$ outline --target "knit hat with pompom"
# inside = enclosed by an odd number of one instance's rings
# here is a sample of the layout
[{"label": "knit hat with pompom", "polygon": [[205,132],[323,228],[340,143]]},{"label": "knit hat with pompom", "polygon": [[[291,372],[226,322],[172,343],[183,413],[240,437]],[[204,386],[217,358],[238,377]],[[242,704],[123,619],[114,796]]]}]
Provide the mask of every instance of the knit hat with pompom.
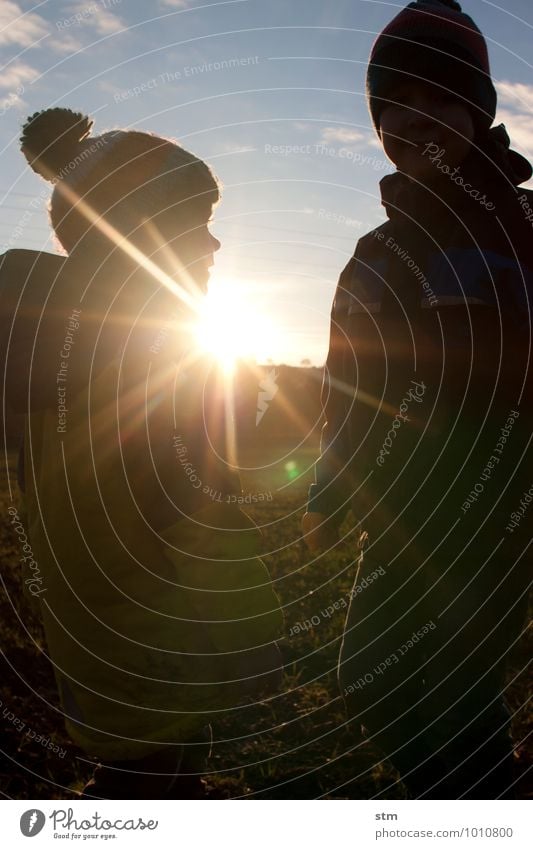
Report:
[{"label": "knit hat with pompom", "polygon": [[38,112],[29,117],[23,127],[21,149],[32,169],[54,184],[50,207],[51,223],[61,243],[70,252],[88,230],[87,207],[124,233],[143,222],[169,210],[181,211],[190,202],[216,203],[219,199],[219,187],[214,175],[205,163],[172,141],[147,133],[135,131],[113,130],[98,136],[90,137],[93,122],[86,115],[63,108],[54,108]]},{"label": "knit hat with pompom", "polygon": [[488,52],[484,37],[472,19],[462,11],[460,4],[454,0],[419,0],[409,4],[386,26],[373,45],[367,73],[367,94],[370,112],[376,129],[379,134],[381,112],[387,104],[390,91],[399,82],[416,81],[433,83],[454,94],[470,110],[477,133],[484,136],[495,118],[497,96],[491,79]]}]

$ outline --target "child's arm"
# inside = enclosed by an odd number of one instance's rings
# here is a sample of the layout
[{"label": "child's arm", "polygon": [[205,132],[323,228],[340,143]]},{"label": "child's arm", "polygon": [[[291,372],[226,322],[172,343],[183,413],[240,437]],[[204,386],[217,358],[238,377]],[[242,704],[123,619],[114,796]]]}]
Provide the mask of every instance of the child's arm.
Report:
[{"label": "child's arm", "polygon": [[20,339],[23,329],[20,320],[15,331],[15,324],[17,304],[24,281],[25,271],[18,260],[19,252],[13,251],[8,251],[0,257],[0,370],[2,377],[3,396],[9,408],[14,412],[22,412],[27,396],[24,392],[24,377],[27,372],[27,365],[23,360],[31,339]]},{"label": "child's arm", "polygon": [[315,483],[310,487],[308,507],[302,523],[302,531],[309,547],[313,550],[328,548],[334,545],[338,537],[338,528],[348,509],[352,489],[350,477],[350,464],[351,456],[348,423],[354,399],[353,387],[346,384],[344,366],[347,357],[355,356],[346,333],[346,319],[350,288],[350,281],[357,260],[354,256],[349,262],[340,277],[333,306],[330,331],[330,343],[323,381],[321,400],[325,418],[321,439],[321,454],[315,465]]},{"label": "child's arm", "polygon": [[0,257],[0,365],[4,397],[10,409],[19,414],[28,412],[28,396],[31,387],[31,404],[33,411],[57,404],[57,391],[54,376],[57,371],[61,341],[64,336],[64,317],[49,306],[42,310],[51,287],[57,286],[57,280],[66,257],[33,251],[16,249],[8,251]]}]

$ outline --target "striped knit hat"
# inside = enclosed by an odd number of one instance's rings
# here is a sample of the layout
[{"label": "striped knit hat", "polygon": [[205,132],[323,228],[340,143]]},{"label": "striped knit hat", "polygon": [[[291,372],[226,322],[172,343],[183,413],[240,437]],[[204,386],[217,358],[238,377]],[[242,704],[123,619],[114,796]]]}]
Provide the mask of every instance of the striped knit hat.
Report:
[{"label": "striped knit hat", "polygon": [[454,0],[420,0],[409,4],[389,23],[377,38],[372,48],[367,74],[367,94],[370,112],[376,129],[379,133],[381,111],[387,106],[389,91],[400,80],[404,82],[414,79],[433,83],[455,93],[470,111],[478,134],[484,135],[494,120],[496,109],[496,93],[491,79],[488,52],[484,37],[472,19],[461,10],[461,6]]}]

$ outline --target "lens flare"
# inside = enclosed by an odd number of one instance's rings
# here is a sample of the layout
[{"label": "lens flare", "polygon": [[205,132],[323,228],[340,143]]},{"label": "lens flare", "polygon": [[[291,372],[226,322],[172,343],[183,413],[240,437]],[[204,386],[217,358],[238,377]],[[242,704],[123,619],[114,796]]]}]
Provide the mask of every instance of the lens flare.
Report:
[{"label": "lens flare", "polygon": [[285,469],[287,476],[291,481],[295,479],[299,476],[299,472],[297,464],[295,461],[288,461],[285,465]]},{"label": "lens flare", "polygon": [[224,278],[217,278],[210,283],[208,293],[200,304],[195,330],[195,334],[199,348],[216,358],[226,373],[233,373],[238,360],[249,360],[262,361],[268,358],[273,345],[274,331],[262,315],[259,307],[250,296],[250,288],[245,282]]}]

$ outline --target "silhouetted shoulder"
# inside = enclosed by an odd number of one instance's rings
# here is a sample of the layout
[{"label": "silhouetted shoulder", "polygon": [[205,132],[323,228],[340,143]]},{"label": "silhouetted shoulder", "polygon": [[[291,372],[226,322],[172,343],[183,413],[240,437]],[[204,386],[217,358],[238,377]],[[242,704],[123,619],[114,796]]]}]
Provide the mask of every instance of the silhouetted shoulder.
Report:
[{"label": "silhouetted shoulder", "polygon": [[382,244],[389,238],[393,231],[391,221],[387,220],[382,223],[372,230],[367,233],[359,239],[356,249],[355,256],[367,256],[379,254],[382,249]]},{"label": "silhouetted shoulder", "polygon": [[43,291],[47,292],[63,268],[66,257],[51,253],[20,249],[11,249],[0,256],[0,310],[3,314],[12,303],[13,299],[17,302],[21,293],[29,294],[27,290],[35,290],[39,301],[42,297]]}]

